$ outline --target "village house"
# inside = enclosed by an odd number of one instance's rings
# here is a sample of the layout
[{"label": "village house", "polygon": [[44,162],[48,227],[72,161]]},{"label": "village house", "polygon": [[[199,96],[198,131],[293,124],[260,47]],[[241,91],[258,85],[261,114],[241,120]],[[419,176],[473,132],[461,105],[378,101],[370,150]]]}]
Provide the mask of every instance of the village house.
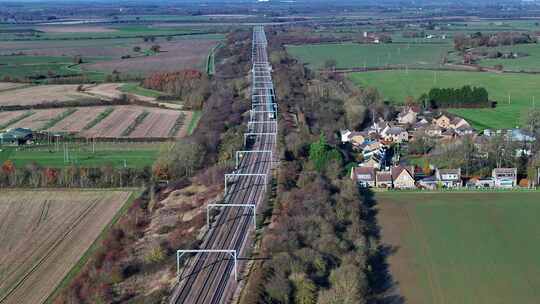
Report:
[{"label": "village house", "polygon": [[460,168],[458,169],[436,169],[435,177],[442,187],[447,188],[461,188],[463,184],[462,182],[461,175],[461,170]]},{"label": "village house", "polygon": [[438,137],[442,136],[442,129],[437,125],[429,125],[423,128],[425,129],[422,130],[427,136],[432,137]]},{"label": "village house", "polygon": [[396,143],[400,143],[407,142],[409,137],[409,136],[408,132],[404,129],[400,127],[392,127],[384,130],[381,134],[381,135],[385,141]]},{"label": "village house", "polygon": [[407,107],[398,114],[397,119],[398,123],[403,125],[407,125],[416,123],[417,119],[418,111],[412,107]]},{"label": "village house", "polygon": [[357,182],[359,186],[364,187],[375,187],[376,183],[376,168],[372,167],[357,167],[351,169],[351,179],[356,182]]},{"label": "village house", "polygon": [[379,169],[381,168],[382,157],[380,155],[374,154],[368,159],[361,163],[360,166],[365,167],[373,167]]},{"label": "village house", "polygon": [[342,143],[345,143],[349,142],[354,146],[359,146],[363,144],[368,138],[368,136],[367,132],[361,132],[345,130],[341,130],[341,139]]},{"label": "village house", "polygon": [[396,166],[391,169],[393,185],[394,188],[399,189],[412,189],[416,188],[415,184],[414,173],[414,167]]},{"label": "village house", "polygon": [[460,117],[456,117],[452,118],[449,124],[449,128],[453,129],[457,129],[461,127],[469,127],[470,129],[470,124],[464,119]]},{"label": "village house", "polygon": [[379,188],[391,188],[393,187],[392,178],[392,172],[390,171],[379,171],[377,172],[376,173],[376,186]]},{"label": "village house", "polygon": [[492,172],[492,177],[494,181],[494,186],[500,188],[512,188],[517,186],[517,168],[495,168]]},{"label": "village house", "polygon": [[451,120],[447,115],[443,114],[438,117],[433,119],[433,123],[439,127],[445,129],[449,128],[451,124]]},{"label": "village house", "polygon": [[421,179],[420,179],[418,183],[421,188],[423,188],[433,190],[437,188],[438,182],[436,176],[432,175],[433,176],[428,176]]}]

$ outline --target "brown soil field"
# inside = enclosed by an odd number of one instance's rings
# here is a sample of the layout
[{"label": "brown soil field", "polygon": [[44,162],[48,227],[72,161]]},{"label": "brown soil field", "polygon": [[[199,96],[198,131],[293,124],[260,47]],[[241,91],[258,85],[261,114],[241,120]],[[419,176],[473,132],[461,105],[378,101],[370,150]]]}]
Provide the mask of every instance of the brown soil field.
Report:
[{"label": "brown soil field", "polygon": [[122,137],[122,134],[145,109],[146,108],[134,106],[122,106],[120,107],[115,107],[114,111],[100,122],[89,130],[83,132],[83,135],[87,137],[108,138],[115,138]]},{"label": "brown soil field", "polygon": [[39,130],[42,128],[52,119],[63,113],[67,109],[63,108],[54,108],[56,109],[40,110],[36,110],[34,114],[27,117],[9,126],[11,128],[18,128],[16,127],[28,128],[34,130]]},{"label": "brown soil field", "polygon": [[186,114],[182,112],[177,111],[165,110],[153,110],[144,120],[129,136],[134,138],[151,137],[168,137],[170,130],[174,127],[175,123],[180,116],[185,116]]},{"label": "brown soil field", "polygon": [[82,131],[84,127],[94,120],[97,116],[109,107],[103,106],[96,106],[92,107],[78,108],[77,111],[70,115],[65,118],[52,127],[46,131],[57,132],[77,133]]},{"label": "brown soil field", "polygon": [[3,125],[14,119],[19,116],[25,113],[27,111],[8,111],[4,112],[0,112],[0,125]]},{"label": "brown soil field", "polygon": [[[184,116],[183,124],[179,131],[172,136],[178,138],[187,136],[187,129],[192,116],[192,112],[133,105],[126,105],[124,106],[98,106],[78,107],[75,111],[58,122],[53,126],[47,129],[47,131],[64,133],[80,133],[78,134],[85,137],[110,138],[118,138],[123,137],[122,134],[135,120],[139,115],[145,111],[149,113],[145,118],[131,133],[128,138],[164,138],[168,137],[178,118],[182,115]],[[42,109],[0,112],[0,125],[5,124],[15,118],[20,116],[29,111],[35,113],[17,122],[6,127],[9,128],[22,127],[40,131],[49,121],[57,117],[69,108],[54,108],[52,109]],[[114,108],[113,112],[88,130],[84,130],[85,127],[108,108]]]},{"label": "brown soil field", "polygon": [[198,68],[202,67],[210,49],[216,45],[217,41],[205,40],[184,40],[175,42],[159,43],[161,47],[161,53],[157,55],[125,59],[119,59],[90,64],[83,65],[83,69],[103,71],[109,73],[116,70],[122,73],[141,74],[148,74],[156,72],[171,71],[175,71],[185,68]]},{"label": "brown soil field", "polygon": [[189,125],[191,121],[193,116],[193,112],[189,112],[185,111],[185,115],[184,122],[182,126],[178,132],[175,135],[176,138],[182,138],[187,136],[188,134]]},{"label": "brown soil field", "polygon": [[26,84],[17,83],[1,82],[0,83],[0,91],[8,90],[23,86]]},{"label": "brown soil field", "polygon": [[65,190],[58,191],[42,190],[27,191],[19,190],[3,190],[0,200],[0,275],[0,302],[4,304],[30,304],[43,303],[104,229],[130,196],[130,192],[86,190],[85,191]]},{"label": "brown soil field", "polygon": [[85,100],[94,99],[90,96],[76,91],[78,85],[40,85],[38,86],[34,86],[18,89],[0,92],[0,105],[5,106],[21,105],[25,106],[56,102],[64,102],[78,100]]},{"label": "brown soil field", "polygon": [[112,28],[108,28],[103,26],[90,26],[86,25],[82,26],[71,25],[67,26],[68,25],[64,25],[56,26],[52,25],[50,26],[40,26],[35,29],[37,30],[49,33],[101,33],[116,32],[117,30]]}]

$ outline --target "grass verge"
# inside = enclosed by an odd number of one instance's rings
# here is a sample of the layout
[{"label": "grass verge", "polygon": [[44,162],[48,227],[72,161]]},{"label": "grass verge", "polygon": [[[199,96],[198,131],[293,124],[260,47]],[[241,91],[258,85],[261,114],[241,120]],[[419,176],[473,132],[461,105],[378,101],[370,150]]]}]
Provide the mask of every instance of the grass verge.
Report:
[{"label": "grass verge", "polygon": [[197,126],[202,116],[202,111],[194,111],[192,115],[192,117],[190,123],[189,123],[187,132],[188,136],[193,134],[193,133]]}]

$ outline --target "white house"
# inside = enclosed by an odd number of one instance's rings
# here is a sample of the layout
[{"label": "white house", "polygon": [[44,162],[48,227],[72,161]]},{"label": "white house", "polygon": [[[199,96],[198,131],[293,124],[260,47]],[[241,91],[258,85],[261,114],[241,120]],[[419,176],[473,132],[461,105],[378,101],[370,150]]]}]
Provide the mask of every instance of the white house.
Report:
[{"label": "white house", "polygon": [[458,188],[462,187],[461,172],[461,168],[457,169],[436,169],[436,171],[435,175],[437,180],[443,187],[448,188]]},{"label": "white house", "polygon": [[495,187],[502,188],[512,188],[517,186],[517,168],[495,168],[492,172],[492,176],[494,180],[494,183]]}]

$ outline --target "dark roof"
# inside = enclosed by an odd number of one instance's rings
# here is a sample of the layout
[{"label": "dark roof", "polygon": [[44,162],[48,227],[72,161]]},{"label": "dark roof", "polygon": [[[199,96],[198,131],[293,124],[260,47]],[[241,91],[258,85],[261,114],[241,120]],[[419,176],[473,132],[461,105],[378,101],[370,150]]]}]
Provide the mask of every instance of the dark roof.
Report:
[{"label": "dark roof", "polygon": [[369,175],[370,177],[369,179],[365,179],[363,178],[360,180],[374,180],[375,178],[375,172],[376,172],[374,167],[355,167],[357,168],[353,168],[353,172],[354,176],[353,177],[355,180],[358,179],[357,175]]},{"label": "dark roof", "polygon": [[380,171],[376,173],[376,176],[377,182],[391,182],[392,180],[392,173],[389,171]]},{"label": "dark roof", "polygon": [[407,171],[409,175],[410,175],[413,179],[415,175],[414,172],[414,166],[400,166],[402,165],[394,167],[391,169],[392,175],[392,177],[394,180],[398,178],[400,174],[404,171]]}]

